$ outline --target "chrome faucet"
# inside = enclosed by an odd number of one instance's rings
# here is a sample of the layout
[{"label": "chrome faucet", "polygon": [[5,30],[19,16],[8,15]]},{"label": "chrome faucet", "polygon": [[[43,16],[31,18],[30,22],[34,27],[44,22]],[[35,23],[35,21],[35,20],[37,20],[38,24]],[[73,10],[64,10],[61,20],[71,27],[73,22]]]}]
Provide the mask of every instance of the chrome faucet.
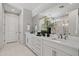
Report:
[{"label": "chrome faucet", "polygon": [[57,37],[62,39],[63,38],[62,34],[58,34],[60,35]]},{"label": "chrome faucet", "polygon": [[64,38],[66,41],[68,37],[66,34]]},{"label": "chrome faucet", "polygon": [[68,36],[67,34],[59,34],[58,38],[64,39],[67,40]]},{"label": "chrome faucet", "polygon": [[64,39],[67,40],[68,36],[69,35],[65,33],[64,35]]}]

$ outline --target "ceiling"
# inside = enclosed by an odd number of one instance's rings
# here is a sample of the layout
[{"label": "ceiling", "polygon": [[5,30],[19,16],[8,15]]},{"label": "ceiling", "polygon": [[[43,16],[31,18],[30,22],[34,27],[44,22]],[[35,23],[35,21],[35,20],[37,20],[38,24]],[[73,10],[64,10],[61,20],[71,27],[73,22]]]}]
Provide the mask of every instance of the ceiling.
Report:
[{"label": "ceiling", "polygon": [[[70,3],[9,3],[9,5],[14,6],[11,9],[14,7],[16,8],[16,11],[13,11],[17,13],[19,8],[24,8],[29,10],[32,11],[32,16],[38,15],[37,14],[40,14],[40,15],[47,15],[47,16],[58,17],[68,14],[69,12],[73,10],[79,8],[79,3],[73,3],[73,4],[70,4]],[[59,6],[64,6],[63,8],[59,8]],[[11,11],[11,10],[8,10],[8,11]],[[7,7],[6,10],[7,10]],[[8,6],[7,6],[8,7]],[[10,9],[10,8],[9,8]]]},{"label": "ceiling", "polygon": [[[61,3],[57,4],[55,7],[45,10],[47,11],[43,11],[43,12],[39,14],[44,16],[45,15],[50,16],[55,18],[65,16],[66,15],[73,10],[79,8],[79,3],[75,3],[71,4],[67,3]],[[59,6],[65,6],[63,8],[59,8]]]},{"label": "ceiling", "polygon": [[32,16],[34,16],[38,14],[42,13],[47,10],[56,6],[58,4],[56,3],[44,3],[40,5],[32,11]]},{"label": "ceiling", "polygon": [[18,15],[21,13],[21,10],[12,6],[8,4],[4,3],[3,6],[5,14],[6,13],[12,13]]},{"label": "ceiling", "polygon": [[38,7],[38,6],[44,4],[42,3],[9,3],[9,4],[19,8],[23,8],[27,9],[31,11]]},{"label": "ceiling", "polygon": [[8,4],[17,8],[24,8],[28,10],[32,11],[32,16],[34,16],[41,12],[46,11],[44,10],[51,8],[49,7],[53,7],[57,4],[55,3],[10,3]]}]

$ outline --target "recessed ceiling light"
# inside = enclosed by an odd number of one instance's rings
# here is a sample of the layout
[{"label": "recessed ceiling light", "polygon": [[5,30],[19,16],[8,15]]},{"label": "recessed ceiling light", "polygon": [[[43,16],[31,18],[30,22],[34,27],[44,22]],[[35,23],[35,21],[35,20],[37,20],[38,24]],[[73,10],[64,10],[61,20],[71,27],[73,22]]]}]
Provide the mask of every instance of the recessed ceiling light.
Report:
[{"label": "recessed ceiling light", "polygon": [[58,7],[60,8],[64,8],[64,6],[62,5],[60,6]]}]

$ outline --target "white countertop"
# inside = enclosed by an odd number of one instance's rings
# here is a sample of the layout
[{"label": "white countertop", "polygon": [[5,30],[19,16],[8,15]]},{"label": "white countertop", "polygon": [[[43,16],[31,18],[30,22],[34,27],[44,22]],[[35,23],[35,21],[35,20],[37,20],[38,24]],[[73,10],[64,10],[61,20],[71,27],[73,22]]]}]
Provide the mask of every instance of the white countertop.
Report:
[{"label": "white countertop", "polygon": [[40,37],[43,38],[45,40],[46,40],[60,44],[73,48],[79,49],[79,40],[75,39],[69,40],[60,39],[56,40],[52,40],[51,37]]},{"label": "white countertop", "polygon": [[[58,39],[55,37],[57,36],[49,37],[37,36],[33,34],[31,35],[34,36],[41,38],[41,39],[49,41],[53,43],[53,42],[59,44],[73,48],[79,49],[79,39],[78,41],[79,37],[74,37],[70,39],[64,40],[66,39]],[[57,40],[52,40],[52,38],[56,38]],[[31,33],[27,33],[25,34],[29,34]]]}]

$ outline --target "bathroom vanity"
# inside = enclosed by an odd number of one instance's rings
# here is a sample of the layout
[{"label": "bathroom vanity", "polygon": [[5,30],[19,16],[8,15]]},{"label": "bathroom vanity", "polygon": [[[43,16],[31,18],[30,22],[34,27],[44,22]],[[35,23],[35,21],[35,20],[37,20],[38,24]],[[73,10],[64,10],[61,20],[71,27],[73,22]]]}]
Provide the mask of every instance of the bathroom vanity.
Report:
[{"label": "bathroom vanity", "polygon": [[58,40],[53,40],[49,39],[51,40],[47,39],[48,40],[44,39],[43,42],[43,55],[47,55],[50,56],[48,55],[53,56],[77,56],[78,54],[78,46],[79,44],[77,42],[73,43],[74,42],[69,42],[67,41],[68,42],[64,41],[60,40],[62,41]]},{"label": "bathroom vanity", "polygon": [[69,37],[67,40],[61,39],[56,38],[56,36],[50,37],[37,36],[33,34],[27,33],[26,34],[26,44],[36,55],[41,56],[78,56],[79,54],[79,42],[78,44],[79,40],[78,41],[79,38],[77,37]]},{"label": "bathroom vanity", "polygon": [[33,34],[27,33],[26,34],[26,45],[37,55],[42,55],[42,39],[39,37]]}]

